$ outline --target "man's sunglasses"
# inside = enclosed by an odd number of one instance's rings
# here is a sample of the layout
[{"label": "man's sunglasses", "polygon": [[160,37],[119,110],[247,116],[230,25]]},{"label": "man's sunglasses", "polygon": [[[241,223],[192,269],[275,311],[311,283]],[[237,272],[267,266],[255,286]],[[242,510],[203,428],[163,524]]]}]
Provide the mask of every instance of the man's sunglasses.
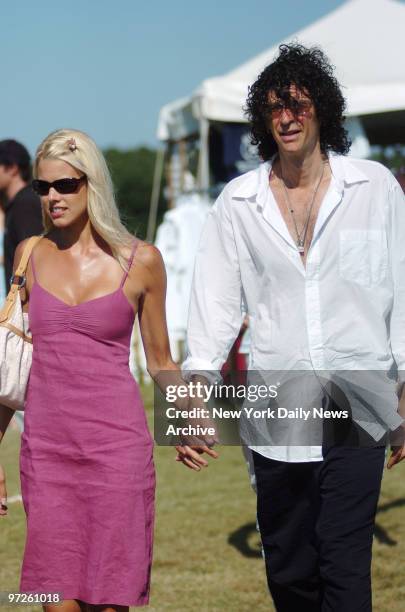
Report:
[{"label": "man's sunglasses", "polygon": [[63,195],[68,194],[72,194],[76,192],[82,182],[86,181],[86,175],[84,175],[79,178],[65,178],[59,179],[51,183],[46,181],[37,179],[32,181],[32,187],[35,192],[41,196],[47,196],[51,187],[55,189],[58,193]]},{"label": "man's sunglasses", "polygon": [[304,116],[308,114],[312,107],[312,102],[309,100],[298,100],[294,98],[290,98],[289,100],[284,102],[280,101],[276,102],[272,104],[268,104],[265,109],[265,114],[273,118],[279,118],[284,110],[290,110],[293,116]]}]

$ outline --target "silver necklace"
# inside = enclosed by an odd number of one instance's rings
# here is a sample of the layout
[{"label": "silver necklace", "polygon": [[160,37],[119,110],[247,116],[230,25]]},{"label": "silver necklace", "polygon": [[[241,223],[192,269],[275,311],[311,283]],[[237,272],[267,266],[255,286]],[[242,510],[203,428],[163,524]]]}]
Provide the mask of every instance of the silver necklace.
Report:
[{"label": "silver necklace", "polygon": [[313,193],[311,203],[309,207],[305,223],[301,232],[299,232],[294,213],[285,184],[284,179],[281,172],[282,184],[287,202],[287,206],[294,225],[295,230],[297,238],[296,239],[296,243],[298,251],[301,255],[304,255],[305,249],[305,242],[311,213],[316,196],[317,193],[324,174],[325,164],[322,164],[322,172],[318,181],[315,189]]}]

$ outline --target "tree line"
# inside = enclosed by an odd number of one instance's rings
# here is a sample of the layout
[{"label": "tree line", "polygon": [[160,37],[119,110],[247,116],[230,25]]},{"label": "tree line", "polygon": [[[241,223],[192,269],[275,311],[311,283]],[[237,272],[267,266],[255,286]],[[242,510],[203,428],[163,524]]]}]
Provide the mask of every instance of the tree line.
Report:
[{"label": "tree line", "polygon": [[[111,147],[103,152],[105,156],[113,181],[117,203],[123,220],[130,231],[134,233],[141,239],[145,239],[147,230],[150,200],[151,196],[156,155],[156,150],[144,146],[129,150],[119,150]],[[162,194],[163,188],[162,184],[158,213],[157,226],[160,222],[167,206]]]}]

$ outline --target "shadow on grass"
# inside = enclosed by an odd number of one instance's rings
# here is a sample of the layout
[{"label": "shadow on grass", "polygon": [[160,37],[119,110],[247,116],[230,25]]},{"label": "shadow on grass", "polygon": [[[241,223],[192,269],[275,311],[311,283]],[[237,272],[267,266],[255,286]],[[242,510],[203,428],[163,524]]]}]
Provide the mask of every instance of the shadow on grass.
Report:
[{"label": "shadow on grass", "polygon": [[[249,523],[244,525],[229,535],[228,539],[228,543],[235,548],[244,556],[250,558],[262,558],[260,540],[259,535],[256,529],[256,523]],[[376,539],[380,543],[387,546],[395,546],[399,543],[390,536],[386,529],[376,522],[374,530],[374,535]],[[378,507],[377,515],[390,511],[392,509],[405,506],[405,497],[404,498],[388,502]],[[255,534],[258,538],[258,543],[252,546],[252,538]]]},{"label": "shadow on grass", "polygon": [[[377,540],[382,544],[389,546],[395,546],[398,544],[397,540],[392,539],[385,529],[376,523],[374,530],[374,535]],[[405,506],[405,497],[400,499],[395,500],[385,503],[378,507],[377,511],[377,515],[390,511],[392,509],[401,507]]]},{"label": "shadow on grass", "polygon": [[[244,556],[250,558],[261,558],[262,556],[259,535],[255,523],[248,523],[230,534],[228,538],[228,543],[234,547]],[[256,546],[251,546],[251,540],[253,535],[256,535],[259,540]]]}]

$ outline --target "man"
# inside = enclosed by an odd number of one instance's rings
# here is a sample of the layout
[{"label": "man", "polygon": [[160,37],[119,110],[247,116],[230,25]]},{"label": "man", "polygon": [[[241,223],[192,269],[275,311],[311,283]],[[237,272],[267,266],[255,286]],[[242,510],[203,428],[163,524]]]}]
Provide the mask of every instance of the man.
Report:
[{"label": "man", "polygon": [[[247,443],[251,450],[257,487],[257,516],[265,557],[269,588],[278,612],[306,611],[363,612],[371,610],[370,566],[373,528],[385,457],[386,432],[395,430],[396,438],[388,468],[405,458],[404,438],[405,394],[397,398],[386,372],[394,370],[399,383],[403,384],[405,365],[405,206],[402,191],[389,170],[374,162],[345,158],[351,144],[343,125],[344,99],[330,65],[321,51],[293,44],[281,46],[278,58],[263,71],[249,91],[247,110],[252,128],[252,140],[264,161],[259,168],[231,181],[219,196],[208,218],[197,255],[188,326],[188,355],[183,367],[185,379],[215,379],[239,331],[244,311],[249,315],[251,338],[249,370],[320,373],[337,370],[346,387],[367,395],[370,371],[382,372],[389,386],[389,407],[377,405],[374,421],[364,409],[359,393],[348,392],[343,399],[351,398],[354,422],[342,444],[332,442],[340,437],[322,420],[321,438],[312,443],[266,442],[261,435]],[[178,459],[195,470],[207,464],[200,453],[213,454],[212,439],[202,438],[206,446],[197,447],[185,442],[178,449]],[[322,401],[339,402],[339,397],[324,393]],[[282,429],[288,441],[292,423]],[[360,382],[350,379],[357,372]]]},{"label": "man", "polygon": [[0,189],[6,197],[5,214],[4,255],[5,280],[7,291],[9,287],[15,250],[19,242],[33,235],[43,232],[41,205],[39,197],[34,193],[30,185],[31,175],[31,166],[29,153],[23,145],[16,141],[10,139],[0,141]]}]

